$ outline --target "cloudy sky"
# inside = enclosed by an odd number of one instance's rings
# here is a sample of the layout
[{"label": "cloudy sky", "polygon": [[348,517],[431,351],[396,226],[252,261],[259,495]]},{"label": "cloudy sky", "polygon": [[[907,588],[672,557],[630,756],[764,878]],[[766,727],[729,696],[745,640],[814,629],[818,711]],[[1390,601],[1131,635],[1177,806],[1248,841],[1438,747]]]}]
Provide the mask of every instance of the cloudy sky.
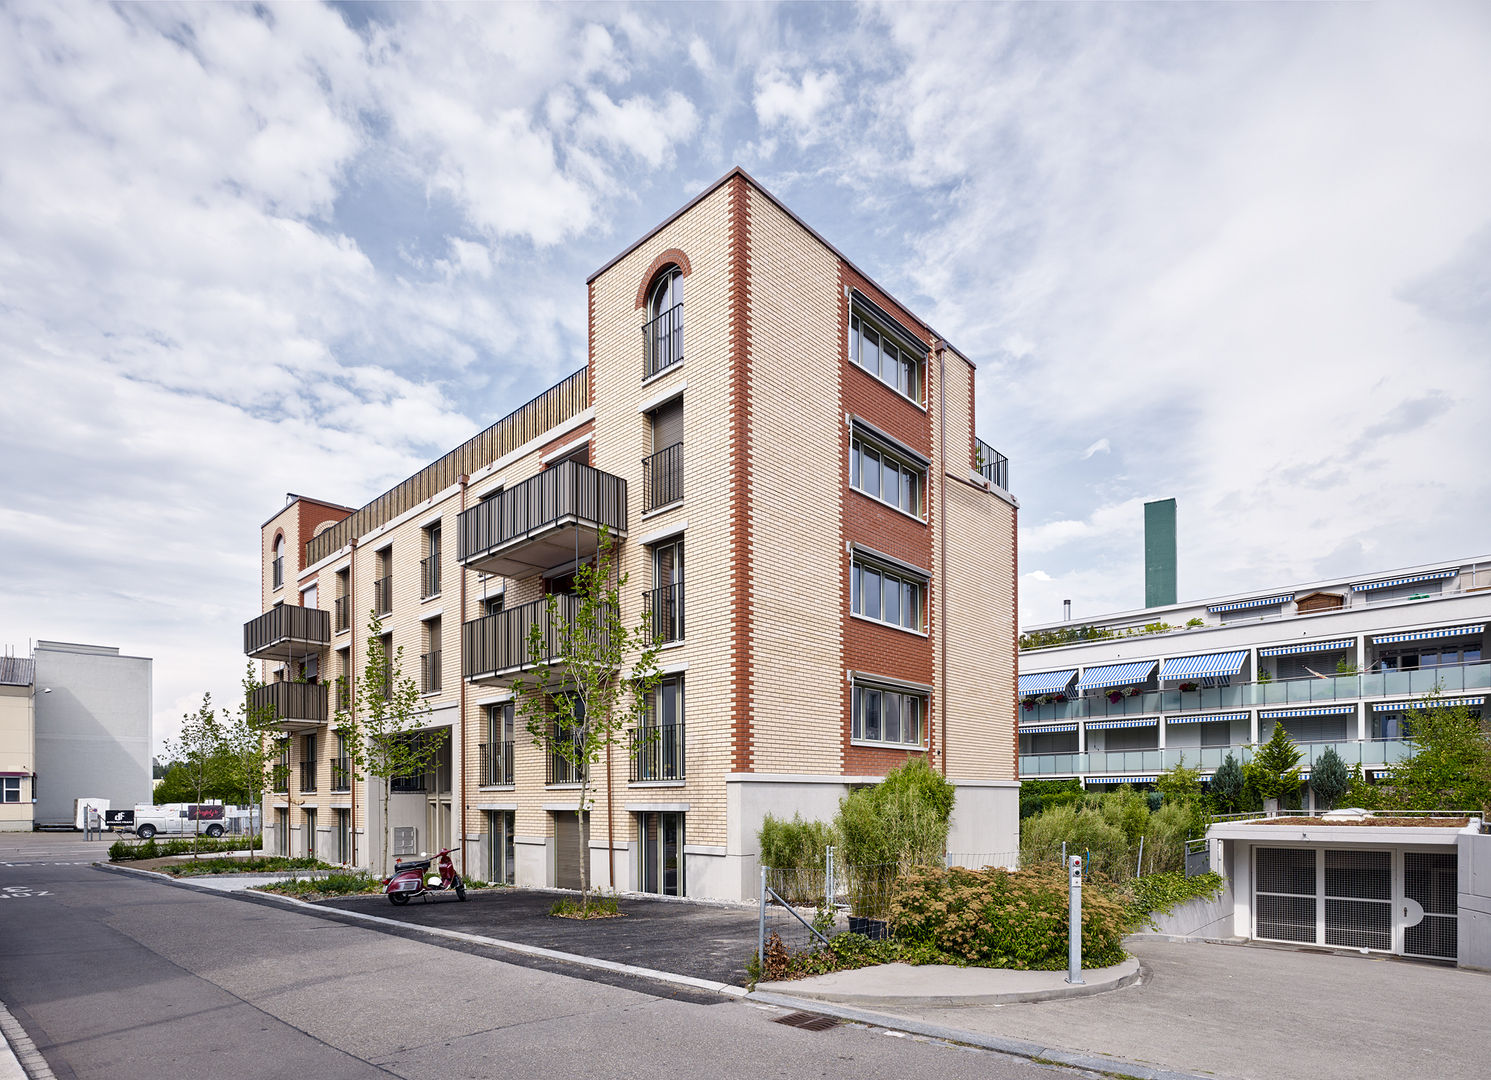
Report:
[{"label": "cloudy sky", "polygon": [[1142,501],[1179,499],[1182,599],[1465,556],[1491,549],[1485,430],[1491,353],[1491,5],[1314,5],[342,6],[121,5],[9,2],[0,9],[0,642],[23,654],[34,637],[105,643],[154,658],[158,739],[208,690],[227,700],[242,671],[241,624],[258,613],[257,529],[292,490],[359,505],[585,361],[585,276],[731,166],[740,163],[978,363],[979,434],[1009,456],[1021,511],[1022,622],[1130,608],[1142,602]]}]

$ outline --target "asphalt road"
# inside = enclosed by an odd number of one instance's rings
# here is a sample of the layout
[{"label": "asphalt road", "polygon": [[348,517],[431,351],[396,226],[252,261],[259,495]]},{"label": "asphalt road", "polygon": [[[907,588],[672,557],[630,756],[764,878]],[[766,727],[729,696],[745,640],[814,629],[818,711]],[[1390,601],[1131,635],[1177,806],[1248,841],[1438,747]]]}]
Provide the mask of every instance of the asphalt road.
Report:
[{"label": "asphalt road", "polygon": [[24,841],[0,837],[0,996],[60,1077],[84,1080],[241,1080],[245,1078],[484,1077],[762,1077],[1027,1078],[1080,1075],[1003,1055],[846,1024],[815,1033],[773,1023],[783,1011],[618,976],[599,982],[554,970],[553,963],[515,964],[472,947],[452,948],[258,903],[79,866],[95,851],[67,838],[26,837]]}]

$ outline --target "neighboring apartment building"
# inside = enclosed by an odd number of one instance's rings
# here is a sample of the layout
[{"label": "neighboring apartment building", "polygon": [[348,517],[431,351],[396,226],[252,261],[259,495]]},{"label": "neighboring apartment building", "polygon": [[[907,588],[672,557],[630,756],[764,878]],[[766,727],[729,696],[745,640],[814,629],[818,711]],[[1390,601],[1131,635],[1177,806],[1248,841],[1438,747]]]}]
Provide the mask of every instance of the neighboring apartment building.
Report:
[{"label": "neighboring apartment building", "polygon": [[[1027,635],[1052,635],[1092,626],[1115,637],[1023,650],[1020,656],[1020,778],[1079,778],[1088,786],[1147,783],[1183,761],[1209,776],[1230,752],[1241,762],[1280,724],[1303,749],[1305,770],[1328,745],[1371,777],[1410,752],[1404,718],[1418,699],[1438,686],[1444,698],[1480,710],[1491,679],[1491,664],[1485,663],[1486,624],[1491,621],[1491,556],[1321,581],[1026,628]],[[1145,633],[1159,623],[1173,629]]]},{"label": "neighboring apartment building", "polygon": [[350,777],[325,684],[362,677],[370,608],[425,690],[427,735],[446,746],[431,774],[394,781],[389,814],[396,854],[457,843],[468,876],[532,885],[576,885],[576,779],[532,744],[511,686],[530,666],[526,631],[546,619],[545,594],[564,594],[604,528],[621,543],[624,624],[651,616],[663,673],[639,754],[622,745],[600,765],[591,820],[591,881],[625,890],[730,898],[756,894],[757,830],[765,813],[829,818],[840,796],[922,752],[958,786],[951,850],[995,854],[1019,845],[1014,757],[1015,511],[1005,460],[974,435],[974,365],[882,290],[741,170],[734,170],[590,277],[588,365],[358,511],[297,496],[263,526],[264,614],[244,627],[246,652],[266,661],[265,702],[276,707],[287,740],[269,816],[287,850],[383,866],[379,791]]},{"label": "neighboring apartment building", "polygon": [[0,830],[73,824],[76,798],[88,796],[107,799],[115,806],[129,807],[151,799],[152,662],[149,658],[122,656],[117,648],[38,640],[31,658],[0,657]]}]

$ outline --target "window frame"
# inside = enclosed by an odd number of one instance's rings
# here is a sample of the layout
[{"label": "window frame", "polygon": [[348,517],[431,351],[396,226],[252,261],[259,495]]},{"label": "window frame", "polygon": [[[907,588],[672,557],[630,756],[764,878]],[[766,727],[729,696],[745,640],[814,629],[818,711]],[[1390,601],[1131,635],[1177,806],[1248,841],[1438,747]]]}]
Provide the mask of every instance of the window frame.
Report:
[{"label": "window frame", "polygon": [[[915,752],[928,750],[929,706],[929,692],[867,680],[856,679],[851,687],[850,722],[851,744]],[[889,711],[886,706],[891,698],[896,700],[897,725],[903,733],[906,729],[907,704],[915,702],[918,737],[914,742],[903,739],[895,741],[885,738]],[[873,699],[878,710],[877,722],[880,737],[866,735],[866,709]]]},{"label": "window frame", "polygon": [[[926,352],[914,353],[903,346],[904,332],[899,330],[888,330],[880,318],[867,312],[861,304],[850,301],[846,333],[848,344],[847,361],[918,408],[925,411],[926,375]],[[896,381],[887,380],[883,375],[885,348],[887,341],[894,350],[897,358],[904,365],[908,360],[916,382],[915,393],[909,393]],[[877,364],[873,371],[864,364],[865,351],[862,344],[867,330],[874,333]],[[906,370],[903,366],[898,372],[898,376]]]},{"label": "window frame", "polygon": [[[876,438],[855,425],[850,432],[847,478],[849,488],[922,524],[926,523],[926,502],[927,468],[882,439]],[[888,460],[894,467],[897,478],[897,500],[893,502],[885,498],[883,492]],[[864,486],[867,474],[863,463],[872,452],[876,458],[875,491],[870,491]],[[904,478],[909,474],[912,478],[914,510],[909,510],[900,504],[900,497],[904,489]]]},{"label": "window frame", "polygon": [[0,777],[0,804],[21,804],[21,782],[24,777],[16,776]]},{"label": "window frame", "polygon": [[[856,550],[851,556],[850,579],[850,613],[852,617],[905,632],[926,636],[926,599],[928,578],[886,565]],[[917,625],[909,626],[900,621],[891,622],[884,617],[886,591],[883,583],[887,578],[896,581],[902,586],[895,591],[899,613],[906,610],[906,587],[911,586]],[[862,582],[866,573],[875,573],[881,582],[879,589],[880,598],[874,615],[863,609],[862,599],[864,595]]]}]

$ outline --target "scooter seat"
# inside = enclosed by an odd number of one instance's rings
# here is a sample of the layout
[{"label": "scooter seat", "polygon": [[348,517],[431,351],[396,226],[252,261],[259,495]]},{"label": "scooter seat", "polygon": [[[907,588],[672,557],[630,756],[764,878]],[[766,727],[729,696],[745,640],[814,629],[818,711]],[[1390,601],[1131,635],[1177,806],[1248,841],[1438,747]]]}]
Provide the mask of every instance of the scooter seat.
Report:
[{"label": "scooter seat", "polygon": [[427,859],[422,861],[408,862],[396,861],[395,873],[401,873],[416,870],[424,871],[429,869],[432,860]]}]

